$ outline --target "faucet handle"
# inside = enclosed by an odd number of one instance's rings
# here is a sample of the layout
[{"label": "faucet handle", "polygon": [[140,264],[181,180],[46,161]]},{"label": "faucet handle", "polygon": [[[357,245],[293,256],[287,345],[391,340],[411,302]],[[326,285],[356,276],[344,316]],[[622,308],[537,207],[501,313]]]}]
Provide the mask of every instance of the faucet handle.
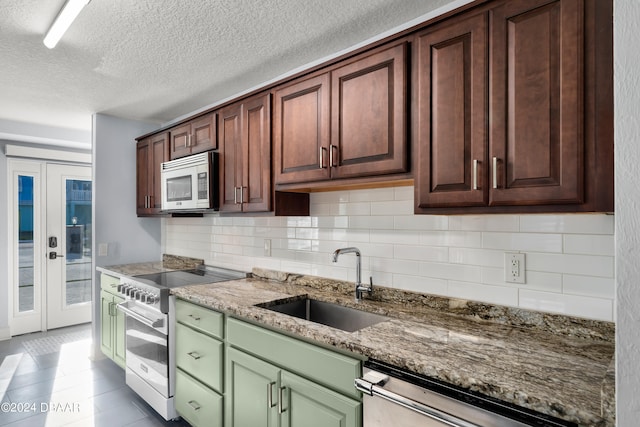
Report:
[{"label": "faucet handle", "polygon": [[373,291],[373,281],[372,276],[370,276],[370,280],[368,293],[371,294]]}]

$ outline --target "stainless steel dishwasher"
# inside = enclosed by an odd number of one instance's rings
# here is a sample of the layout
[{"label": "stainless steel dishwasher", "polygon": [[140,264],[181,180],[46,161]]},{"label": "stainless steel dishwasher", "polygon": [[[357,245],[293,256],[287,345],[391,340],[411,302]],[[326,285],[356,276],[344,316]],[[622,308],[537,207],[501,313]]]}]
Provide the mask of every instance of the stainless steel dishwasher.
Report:
[{"label": "stainless steel dishwasher", "polygon": [[363,427],[424,427],[439,426],[462,427],[551,426],[574,426],[576,425],[538,413],[464,391],[430,379],[407,372],[379,362],[367,361],[363,373],[363,377],[355,381],[356,388],[363,393]]}]

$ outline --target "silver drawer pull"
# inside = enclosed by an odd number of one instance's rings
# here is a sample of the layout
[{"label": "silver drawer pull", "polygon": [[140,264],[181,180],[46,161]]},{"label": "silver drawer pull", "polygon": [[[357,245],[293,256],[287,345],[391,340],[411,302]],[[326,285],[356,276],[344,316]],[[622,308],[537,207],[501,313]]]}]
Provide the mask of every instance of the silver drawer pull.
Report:
[{"label": "silver drawer pull", "polygon": [[272,408],[276,405],[273,402],[273,386],[277,384],[274,382],[272,382],[267,385],[268,391],[268,405],[271,409]]},{"label": "silver drawer pull", "polygon": [[498,158],[497,157],[493,157],[493,177],[493,188],[496,189],[498,188],[497,173],[498,162]]},{"label": "silver drawer pull", "polygon": [[473,170],[472,172],[473,176],[473,180],[472,189],[474,190],[478,190],[478,161],[479,160],[475,159],[473,161]]},{"label": "silver drawer pull", "polygon": [[201,407],[195,400],[192,400],[188,402],[188,404],[194,411],[198,411]]},{"label": "silver drawer pull", "polygon": [[280,414],[284,413],[286,410],[286,408],[283,408],[283,398],[284,392],[286,389],[286,387],[280,387],[279,390],[278,412]]},{"label": "silver drawer pull", "polygon": [[200,321],[201,318],[199,316],[191,314],[189,314],[188,317],[189,317],[193,320],[196,321]]},{"label": "silver drawer pull", "polygon": [[201,358],[202,356],[198,353],[194,351],[192,352],[186,353],[194,359],[197,360]]}]

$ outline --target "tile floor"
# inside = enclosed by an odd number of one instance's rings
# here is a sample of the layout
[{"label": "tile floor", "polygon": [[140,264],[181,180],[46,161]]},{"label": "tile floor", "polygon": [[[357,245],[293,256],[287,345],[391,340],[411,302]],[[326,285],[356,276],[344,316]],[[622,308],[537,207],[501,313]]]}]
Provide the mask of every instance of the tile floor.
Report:
[{"label": "tile floor", "polygon": [[91,339],[90,323],[41,333],[28,334],[0,342],[0,425],[13,427],[66,426],[80,427],[161,426],[183,427],[189,425],[182,420],[167,422],[126,386],[124,371],[109,359],[92,361],[88,358]]}]

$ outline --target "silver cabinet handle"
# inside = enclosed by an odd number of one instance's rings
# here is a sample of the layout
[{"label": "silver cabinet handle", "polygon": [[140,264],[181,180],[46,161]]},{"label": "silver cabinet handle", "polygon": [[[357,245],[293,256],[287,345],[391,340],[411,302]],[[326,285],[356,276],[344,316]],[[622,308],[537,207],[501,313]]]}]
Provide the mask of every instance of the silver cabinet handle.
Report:
[{"label": "silver cabinet handle", "polygon": [[197,360],[201,358],[201,355],[198,353],[194,351],[192,352],[186,353],[190,356],[195,360]]},{"label": "silver cabinet handle", "polygon": [[240,188],[240,204],[243,204],[244,202],[244,188],[246,187],[242,186],[238,188]]},{"label": "silver cabinet handle", "polygon": [[325,153],[327,149],[324,147],[320,147],[319,150],[319,167],[320,169],[324,169],[325,168],[324,161],[325,156],[324,153]]},{"label": "silver cabinet handle", "polygon": [[272,382],[267,385],[268,401],[268,405],[271,409],[272,408],[276,405],[273,402],[273,386],[277,384],[274,382]]},{"label": "silver cabinet handle", "polygon": [[199,321],[201,318],[199,316],[191,314],[189,314],[188,317],[189,317],[193,320],[195,321]]},{"label": "silver cabinet handle", "polygon": [[478,188],[478,161],[479,160],[475,159],[473,161],[473,172],[472,170],[473,178],[472,190],[477,190]]},{"label": "silver cabinet handle", "polygon": [[188,402],[188,404],[194,411],[198,411],[201,407],[195,400],[192,400]]},{"label": "silver cabinet handle", "polygon": [[408,409],[412,410],[424,416],[453,427],[480,427],[480,425],[472,423],[444,412],[437,409],[389,391],[362,378],[359,378],[354,380],[356,389],[370,396],[377,396]]},{"label": "silver cabinet handle", "polygon": [[286,387],[280,387],[279,390],[279,394],[278,409],[278,413],[281,414],[285,412],[287,408],[283,408],[283,396],[284,392],[286,389]]},{"label": "silver cabinet handle", "polygon": [[192,139],[192,135],[190,134],[189,133],[186,145],[186,147],[191,147]]},{"label": "silver cabinet handle", "polygon": [[238,204],[237,193],[238,187],[234,187],[234,204]]},{"label": "silver cabinet handle", "polygon": [[493,157],[493,169],[492,173],[493,177],[493,188],[496,189],[498,188],[497,177],[497,171],[498,159],[497,157]]},{"label": "silver cabinet handle", "polygon": [[[334,150],[338,148],[337,147],[336,145],[330,145],[330,159],[329,166],[331,167],[335,167],[337,166],[334,161]],[[337,155],[336,156],[337,158]]]}]

